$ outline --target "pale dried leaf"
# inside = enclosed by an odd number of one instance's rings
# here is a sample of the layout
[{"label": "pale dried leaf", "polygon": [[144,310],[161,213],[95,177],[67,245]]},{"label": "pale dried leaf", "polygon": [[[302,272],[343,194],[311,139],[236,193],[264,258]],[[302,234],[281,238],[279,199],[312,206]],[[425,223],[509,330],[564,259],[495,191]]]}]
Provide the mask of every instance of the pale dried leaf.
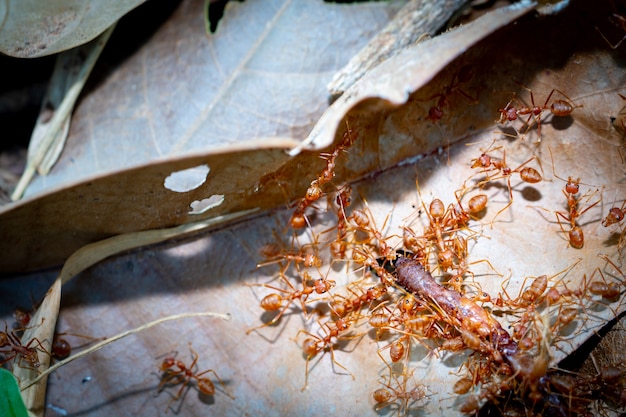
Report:
[{"label": "pale dried leaf", "polygon": [[29,146],[25,170],[12,195],[12,199],[16,200],[21,198],[33,175],[37,172],[41,175],[46,175],[58,159],[64,147],[69,131],[70,121],[74,106],[102,50],[105,46],[115,26],[115,23],[95,39],[87,44],[62,53],[58,56],[50,84],[42,105],[41,111],[32,134]]},{"label": "pale dried leaf", "polygon": [[436,1],[422,0],[410,0],[396,15],[392,21],[356,55],[352,58],[347,65],[334,75],[333,79],[327,87],[331,95],[336,98],[374,67],[399,52],[411,45],[435,34],[465,2],[460,0],[440,0]]},{"label": "pale dried leaf", "polygon": [[[287,202],[295,194],[261,188],[259,178],[273,174],[288,158],[282,150],[297,145],[296,141],[271,139],[275,135],[302,139],[328,104],[325,86],[332,73],[347,61],[350,51],[356,51],[393,15],[394,7],[381,3],[370,3],[357,7],[333,4],[281,1],[273,9],[258,3],[236,3],[227,9],[218,33],[208,38],[204,32],[201,2],[184,2],[171,19],[140,52],[82,101],[75,113],[65,151],[49,176],[36,178],[27,191],[32,197],[18,204],[2,207],[0,228],[6,235],[7,252],[17,255],[3,257],[5,270],[40,267],[61,262],[83,245],[115,234],[171,226],[197,220],[198,216],[189,214],[190,204],[214,196],[225,196],[224,203],[199,216],[219,215],[254,208],[270,208]],[[190,193],[174,193],[164,188],[164,180],[171,173],[194,166],[191,161],[211,167],[208,183]],[[128,169],[156,161],[151,168]],[[41,250],[49,242],[56,242],[51,249]],[[184,164],[181,155],[191,155]]]},{"label": "pale dried leaf", "polygon": [[124,15],[146,0],[120,0],[112,2],[105,0],[91,0],[87,1],[75,0],[4,0],[0,5],[0,52],[12,56],[22,58],[34,58],[61,52],[81,45],[90,41],[102,33]]},{"label": "pale dried leaf", "polygon": [[229,2],[216,34],[206,35],[203,18],[203,1],[184,1],[168,20],[140,50],[85,97],[76,110],[66,147],[55,169],[45,178],[36,178],[26,191],[26,196],[61,188],[70,182],[144,164],[152,160],[209,150],[215,147],[265,137],[281,137],[304,138],[327,106],[327,93],[324,86],[332,75],[393,16],[396,7],[385,2],[365,3],[357,7],[329,3],[282,0],[270,5],[259,2]]},{"label": "pale dried leaf", "polygon": [[[459,27],[449,32],[409,48],[378,66],[363,78],[341,97],[326,111],[309,136],[300,146],[292,151],[293,156],[303,149],[319,149],[329,146],[334,140],[337,127],[345,116],[352,109],[358,107],[354,112],[361,118],[374,117],[378,119],[395,107],[406,103],[410,95],[430,81],[439,71],[480,40],[532,10],[537,5],[530,1],[522,1],[511,6],[496,10],[467,25]],[[360,125],[351,126],[359,131]],[[440,138],[433,142],[441,143]]]},{"label": "pale dried leaf", "polygon": [[[61,280],[56,280],[48,291],[45,297],[45,301],[31,318],[33,326],[27,329],[22,336],[24,341],[38,340],[40,344],[37,349],[41,348],[46,352],[51,352],[52,341],[58,318],[61,295]],[[22,391],[22,397],[26,406],[30,413],[40,416],[44,414],[47,382],[47,378],[35,385],[27,389]],[[20,360],[19,356],[14,359],[13,364],[14,373],[20,382],[35,379],[39,373],[38,369],[29,368],[19,364]],[[43,352],[38,352],[38,355],[41,369],[47,369],[52,358],[47,354]]]}]

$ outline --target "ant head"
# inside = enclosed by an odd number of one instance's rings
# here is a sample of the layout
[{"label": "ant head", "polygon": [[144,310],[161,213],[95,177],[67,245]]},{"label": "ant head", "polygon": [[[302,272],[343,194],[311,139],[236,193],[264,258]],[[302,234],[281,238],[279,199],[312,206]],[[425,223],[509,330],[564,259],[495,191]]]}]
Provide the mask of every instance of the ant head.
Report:
[{"label": "ant head", "polygon": [[24,357],[30,365],[31,365],[36,368],[40,366],[40,363],[38,357],[37,351],[34,348],[33,350],[28,352],[28,354],[24,355]]},{"label": "ant head", "polygon": [[345,208],[351,205],[351,188],[347,185],[342,191],[337,194],[336,199],[336,203],[339,207],[344,208]]},{"label": "ant head", "polygon": [[609,211],[610,214],[612,215],[616,222],[620,222],[624,217],[624,213],[621,209],[616,207],[612,207]]},{"label": "ant head", "polygon": [[485,153],[484,152],[481,156],[473,161],[471,168],[486,168],[490,166],[491,164],[491,157]]},{"label": "ant head", "polygon": [[31,318],[29,313],[25,311],[18,308],[16,308],[13,314],[18,326],[20,326],[20,328],[25,328],[29,323]]},{"label": "ant head", "polygon": [[444,115],[444,113],[439,106],[434,106],[429,109],[427,119],[432,121],[435,122],[441,119]]},{"label": "ant head", "polygon": [[579,191],[580,178],[579,178],[575,180],[574,181],[572,177],[568,177],[568,180],[565,187],[566,192],[573,195],[573,194],[577,194]]},{"label": "ant head", "polygon": [[160,370],[165,371],[171,368],[175,365],[176,361],[174,357],[165,357],[161,365]]},{"label": "ant head", "polygon": [[414,297],[414,296],[409,294],[404,297],[401,301],[400,305],[400,309],[406,313],[409,313],[415,309],[417,305],[417,303]]}]

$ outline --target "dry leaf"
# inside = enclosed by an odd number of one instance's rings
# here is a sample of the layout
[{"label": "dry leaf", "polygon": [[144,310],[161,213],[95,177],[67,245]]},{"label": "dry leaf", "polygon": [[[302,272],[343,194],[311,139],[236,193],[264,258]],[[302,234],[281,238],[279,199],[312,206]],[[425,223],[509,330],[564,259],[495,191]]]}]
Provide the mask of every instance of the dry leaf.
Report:
[{"label": "dry leaf", "polygon": [[[233,146],[179,159],[170,158],[165,161],[109,175],[78,184],[61,192],[52,192],[37,198],[25,199],[12,205],[0,215],[0,233],[3,237],[3,254],[0,267],[3,271],[34,269],[61,263],[72,253],[88,243],[95,242],[114,235],[138,231],[164,228],[246,210],[273,207],[276,202],[261,198],[254,193],[254,183],[248,184],[242,173],[258,178],[274,170],[288,158],[285,151],[298,143],[292,140],[267,138],[260,143],[255,142]],[[199,166],[206,166],[211,170],[204,178],[200,186],[185,192],[178,192],[165,187],[165,181],[171,174]],[[199,202],[218,195],[218,205],[206,212],[195,213],[191,206],[195,202]]]},{"label": "dry leaf", "polygon": [[154,160],[210,150],[216,147],[268,137],[289,137],[302,140],[327,106],[326,80],[355,52],[393,16],[396,8],[384,3],[370,3],[357,7],[319,2],[307,3],[283,0],[271,7],[262,4],[230,2],[217,32],[209,36],[204,33],[203,4],[200,0],[184,2],[136,55],[132,56],[111,76],[98,85],[76,110],[66,148],[56,168],[46,177],[35,180],[27,190],[26,196],[57,189],[82,178],[104,175],[125,168],[139,166]]},{"label": "dry leaf", "polygon": [[124,15],[137,6],[145,0],[126,0],[113,2],[94,0],[86,1],[64,0],[8,0],[0,4],[0,52],[12,56],[22,58],[34,58],[61,52],[81,45],[90,41],[102,33]]},{"label": "dry leaf", "polygon": [[[39,348],[51,353],[51,341],[54,336],[60,304],[61,287],[81,272],[103,260],[113,255],[132,249],[186,236],[208,228],[222,222],[239,217],[239,215],[229,215],[225,219],[218,217],[169,229],[149,230],[150,231],[123,234],[85,246],[73,253],[64,265],[56,280],[37,309],[37,313],[33,318],[33,323],[40,323],[24,331],[24,340],[37,340],[41,342]],[[44,356],[39,369],[35,370],[20,366],[20,358],[16,357],[13,362],[15,376],[21,381],[24,402],[28,410],[38,415],[42,415],[47,383],[47,374],[62,364],[56,364],[48,370],[50,357]],[[86,351],[81,352],[79,356],[86,355],[122,338],[146,329],[164,321],[201,315],[220,315],[216,313],[183,313],[182,316],[178,315],[163,319],[157,319],[149,324],[140,326],[135,330],[123,332],[102,342]],[[72,358],[68,358],[65,363],[69,363],[78,358],[75,354]],[[244,215],[250,213],[240,213]]]},{"label": "dry leaf", "polygon": [[410,0],[396,15],[392,21],[357,54],[353,57],[347,65],[334,75],[332,81],[328,84],[328,89],[332,97],[337,98],[347,89],[373,68],[392,56],[406,48],[424,39],[432,36],[448,22],[451,17],[465,2],[456,0],[452,1],[442,0],[438,1],[418,0]]},{"label": "dry leaf", "polygon": [[12,195],[13,200],[19,200],[36,171],[41,175],[47,175],[58,159],[63,149],[68,135],[71,116],[76,102],[102,50],[105,46],[115,26],[115,23],[91,42],[60,54],[56,62],[54,71],[37,121],[30,140],[25,170]]},{"label": "dry leaf", "polygon": [[[48,176],[36,178],[27,190],[27,199],[0,210],[0,228],[7,251],[0,268],[5,271],[58,264],[83,245],[115,234],[171,226],[197,220],[199,215],[188,215],[190,204],[215,196],[224,196],[224,203],[199,216],[216,216],[247,209],[276,207],[294,196],[259,188],[259,178],[276,170],[287,159],[282,149],[294,147],[297,142],[271,138],[303,138],[327,105],[326,83],[329,77],[393,15],[395,5],[370,3],[357,7],[333,4],[284,1],[276,8],[268,8],[260,4],[234,3],[227,10],[219,31],[208,39],[204,31],[202,2],[185,2],[143,49],[83,100],[76,110],[66,147],[57,165]],[[164,187],[165,178],[179,170],[193,167],[207,163],[211,171],[205,185],[189,193],[174,193]]]},{"label": "dry leaf", "polygon": [[[522,183],[516,175],[511,178],[513,205],[490,226],[490,219],[509,201],[508,189],[502,182],[483,188],[490,200],[485,218],[471,224],[478,236],[470,251],[470,262],[488,259],[495,269],[510,278],[506,287],[484,262],[471,266],[482,289],[494,295],[505,290],[516,297],[526,277],[556,274],[570,266],[572,270],[551,279],[576,283],[600,267],[607,279],[623,282],[622,272],[596,255],[605,254],[620,268],[624,267],[617,247],[621,227],[605,228],[600,223],[610,206],[624,201],[623,134],[612,125],[622,110],[626,76],[620,50],[612,51],[597,33],[611,13],[610,4],[589,6],[579,1],[563,13],[547,17],[528,16],[482,40],[447,66],[466,46],[455,46],[436,76],[414,83],[416,91],[395,89],[396,106],[368,96],[342,108],[332,119],[327,113],[311,143],[321,148],[342,137],[346,121],[359,136],[351,150],[338,161],[336,184],[367,171],[365,167],[386,167],[413,155],[412,160],[354,185],[354,205],[367,206],[392,246],[406,224],[420,231],[428,222],[418,211],[436,197],[453,204],[455,189],[474,184],[470,163],[493,144],[489,152],[499,156],[504,146],[508,164],[515,168],[527,161],[530,166],[543,168],[544,181],[533,185]],[[220,391],[210,400],[190,389],[180,408],[185,415],[229,415],[282,413],[292,415],[377,415],[371,395],[388,372],[376,352],[389,341],[377,340],[369,333],[334,350],[335,359],[355,376],[354,380],[329,359],[329,352],[311,362],[308,390],[300,392],[305,378],[301,328],[317,331],[314,323],[306,327],[297,310],[284,316],[278,327],[268,327],[246,337],[245,331],[267,319],[257,303],[273,289],[249,284],[282,285],[276,281],[277,267],[254,268],[263,259],[258,250],[282,237],[286,249],[293,242],[287,232],[289,210],[263,216],[199,237],[171,243],[118,257],[86,271],[64,289],[61,329],[102,337],[171,312],[200,310],[230,311],[233,321],[207,326],[198,320],[161,328],[113,346],[63,368],[49,380],[48,404],[70,412],[94,415],[149,415],[164,413],[171,397],[163,393],[156,398],[158,356],[179,349],[179,356],[188,362],[187,341],[200,353],[199,370],[214,368],[237,399],[233,401]],[[417,346],[412,356],[416,379],[430,388],[432,395],[419,405],[424,415],[455,415],[464,400],[450,392],[464,358],[463,354],[429,355]],[[532,89],[535,102],[541,106],[554,88],[566,93],[577,107],[568,118],[543,116],[540,143],[536,124],[526,132],[521,120],[498,127],[494,121],[515,91],[520,99],[529,102],[531,96],[520,84]],[[582,250],[571,248],[554,212],[567,210],[562,178],[581,177],[581,192],[589,197],[582,204],[591,204],[602,196],[603,200],[579,219],[587,240]],[[558,336],[553,363],[578,346],[586,336],[624,308],[623,293],[620,300],[579,315],[573,332]],[[283,170],[265,177],[259,185],[278,194],[278,182],[297,193],[325,167],[315,152],[309,153],[310,171]],[[333,238],[334,213],[324,211],[323,199],[309,213],[320,248]],[[333,294],[346,294],[345,283],[355,277],[344,273],[343,263],[309,269],[309,273],[338,280]],[[440,94],[467,65],[472,75],[443,98],[440,119],[429,118],[429,109],[440,104]],[[404,67],[377,72],[381,85],[401,78]],[[525,132],[524,138],[503,136],[499,131],[513,132],[512,127]],[[307,230],[296,237],[302,245],[312,232]],[[416,175],[420,180],[422,202],[415,189]],[[301,178],[298,188],[290,185],[292,178]],[[305,161],[305,152],[293,159]],[[367,332],[367,325],[355,329]]]}]

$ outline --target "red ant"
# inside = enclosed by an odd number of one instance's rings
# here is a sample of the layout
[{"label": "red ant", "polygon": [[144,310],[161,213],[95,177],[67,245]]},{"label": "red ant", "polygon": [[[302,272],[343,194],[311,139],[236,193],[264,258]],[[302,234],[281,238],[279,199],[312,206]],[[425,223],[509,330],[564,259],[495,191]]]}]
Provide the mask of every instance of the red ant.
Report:
[{"label": "red ant", "polygon": [[373,397],[376,402],[375,410],[379,411],[399,401],[398,408],[398,413],[407,416],[412,404],[428,397],[426,385],[418,384],[411,389],[407,391],[407,384],[409,377],[402,373],[403,380],[401,382],[396,376],[392,376],[395,381],[395,386],[391,386],[391,381],[383,384],[385,388],[380,388],[373,392]]},{"label": "red ant", "polygon": [[30,322],[31,316],[29,312],[16,308],[14,311],[13,315],[16,321],[15,325],[14,325],[17,330],[23,330],[27,327]]},{"label": "red ant", "polygon": [[[535,104],[532,90],[522,84],[518,83],[523,88],[527,90],[530,94],[532,107],[528,107],[521,101],[517,97],[514,92],[513,98],[507,103],[505,107],[499,109],[500,115],[498,122],[501,124],[507,121],[514,121],[520,116],[529,116],[522,126],[526,126],[524,134],[528,132],[532,126],[531,121],[533,118],[537,125],[539,140],[541,140],[541,117],[544,111],[549,110],[555,116],[562,117],[570,115],[575,108],[583,107],[574,105],[571,99],[564,93],[557,89],[552,89],[543,105],[539,106]],[[548,108],[548,104],[552,96],[556,92],[560,94],[568,100],[554,100]],[[514,102],[518,104],[518,107],[513,106]]]},{"label": "red ant", "polygon": [[[41,343],[38,339],[32,339],[26,345],[22,345],[21,341],[14,331],[8,331],[8,328],[5,322],[5,331],[0,333],[0,353],[5,354],[5,359],[0,364],[5,363],[19,356],[18,365],[20,365],[24,361],[30,366],[37,369],[41,364],[38,355],[36,347],[30,347],[35,341],[37,346],[45,352],[47,352],[43,347]],[[2,349],[6,347],[6,351]]]},{"label": "red ant", "polygon": [[[522,308],[528,311],[533,310],[540,304],[546,301],[548,305],[556,304],[562,296],[575,295],[562,284],[564,288],[562,292],[557,289],[556,284],[548,288],[548,285],[552,278],[562,275],[564,276],[572,270],[580,261],[580,259],[571,265],[556,273],[550,276],[542,275],[534,278],[527,288],[526,283],[530,277],[526,277],[522,283],[518,296],[512,300],[505,288],[507,280],[501,283],[501,287],[506,299],[506,301],[500,293],[494,302],[494,305],[501,307],[505,305],[515,308]],[[562,277],[559,282],[563,279]]]},{"label": "red ant", "polygon": [[265,287],[287,294],[285,297],[279,293],[272,293],[266,296],[262,299],[260,304],[263,309],[268,312],[280,310],[280,312],[270,321],[259,326],[249,329],[246,333],[248,334],[257,329],[275,324],[283,316],[287,309],[296,299],[300,301],[302,307],[302,311],[306,314],[306,308],[305,303],[309,296],[314,292],[318,294],[324,294],[335,285],[334,281],[321,278],[314,280],[313,286],[309,286],[308,283],[311,279],[308,273],[304,272],[302,279],[302,290],[298,290],[285,278],[284,280],[292,291],[265,284],[261,284]]},{"label": "red ant", "polygon": [[[554,176],[566,183],[562,191],[567,200],[568,209],[568,213],[556,210],[555,214],[561,230],[565,233],[561,220],[562,219],[570,223],[570,230],[568,233],[569,243],[573,248],[580,249],[584,246],[584,234],[582,228],[577,225],[577,219],[590,209],[600,203],[601,198],[589,205],[583,210],[579,212],[579,204],[583,197],[577,197],[579,192],[580,178],[574,179],[569,176],[567,180],[557,175],[554,169],[554,162],[551,148],[550,153],[552,161]],[[586,197],[587,202],[596,192]]]},{"label": "red ant", "polygon": [[[606,227],[610,227],[614,224],[620,224],[625,216],[626,204],[625,200],[620,208],[613,206],[615,207],[610,208],[608,213],[606,217],[602,221],[602,226]],[[620,234],[618,245],[618,249],[621,254],[621,249],[624,244],[624,236],[626,229],[623,229]]]},{"label": "red ant", "polygon": [[347,248],[346,238],[347,236],[348,221],[347,217],[346,210],[350,205],[352,201],[351,196],[352,190],[349,185],[343,188],[337,195],[335,200],[338,207],[336,212],[338,219],[336,228],[337,230],[337,236],[335,240],[330,243],[330,251],[333,259],[344,259],[346,254]]},{"label": "red ant", "polygon": [[344,151],[352,146],[356,139],[352,135],[352,130],[347,123],[347,129],[343,136],[342,140],[333,150],[330,154],[321,154],[321,158],[326,160],[326,167],[318,177],[310,183],[303,199],[298,204],[290,220],[291,227],[295,229],[301,229],[307,225],[307,220],[304,214],[307,207],[321,198],[324,193],[323,186],[331,182],[335,175],[334,171],[337,157]]},{"label": "red ant", "polygon": [[303,341],[302,350],[304,355],[306,355],[305,378],[305,382],[302,391],[306,389],[308,385],[309,361],[319,353],[326,350],[330,351],[331,358],[332,362],[350,374],[354,380],[355,376],[343,365],[336,360],[334,354],[334,345],[331,338],[341,338],[340,334],[348,329],[352,321],[356,318],[340,318],[333,322],[326,322],[323,327],[318,320],[318,324],[325,330],[327,336],[321,337],[301,329],[298,334],[303,333],[310,336]]},{"label": "red ant", "polygon": [[609,211],[608,215],[604,218],[602,222],[602,226],[608,227],[614,224],[619,223],[624,219],[624,209],[626,205],[626,200],[620,208],[612,207]]},{"label": "red ant", "polygon": [[161,380],[157,391],[161,392],[166,385],[175,385],[182,384],[176,395],[172,398],[168,404],[168,410],[172,403],[180,399],[185,388],[191,385],[192,380],[196,379],[196,387],[203,395],[212,396],[215,394],[215,387],[212,381],[208,378],[201,376],[210,372],[215,376],[224,389],[224,391],[230,398],[235,399],[226,390],[224,383],[213,369],[209,369],[198,373],[194,372],[198,359],[198,354],[194,351],[189,342],[189,347],[192,354],[193,361],[188,368],[182,361],[178,360],[171,356],[166,357],[159,368],[163,373]]},{"label": "red ant", "polygon": [[[51,353],[53,357],[57,359],[62,360],[70,356],[72,349],[72,345],[64,338],[60,336],[66,336],[66,335],[88,339],[91,339],[92,341],[99,340],[104,340],[104,337],[102,339],[75,333],[64,332],[62,333],[55,333],[51,347]],[[87,342],[88,344],[92,342]]]},{"label": "red ant", "polygon": [[[612,302],[616,300],[621,294],[621,285],[616,282],[607,283],[603,273],[598,267],[591,277],[592,279],[596,272],[599,272],[602,279],[601,281],[591,281],[587,286],[588,291],[592,294],[601,296],[605,300]],[[612,265],[615,270],[624,277],[623,272],[605,255],[597,255],[605,260],[608,264]]]},{"label": "red ant", "polygon": [[[353,221],[356,226],[351,226],[356,230],[361,231],[368,234],[368,239],[363,244],[371,243],[374,238],[377,243],[377,248],[380,256],[391,260],[395,255],[392,247],[389,246],[386,241],[393,236],[383,237],[383,233],[377,228],[374,218],[368,207],[366,210],[355,209],[347,219],[349,221]],[[389,216],[386,217],[383,226],[383,230],[386,227]],[[364,201],[367,207],[367,201]]]},{"label": "red ant", "polygon": [[300,251],[299,253],[293,252],[281,253],[279,248],[275,245],[266,245],[264,248],[263,254],[269,258],[267,261],[257,264],[257,268],[281,262],[285,260],[289,262],[293,261],[297,264],[302,264],[308,268],[316,267],[317,268],[324,264],[320,257],[313,253],[304,251]]},{"label": "red ant", "polygon": [[[626,32],[626,17],[618,13],[613,12],[612,17],[613,19],[609,18],[609,20],[623,32]],[[612,44],[600,30],[597,26],[595,28],[607,44],[614,50],[618,48],[626,39],[626,34],[624,34],[618,42],[614,44]]]},{"label": "red ant", "polygon": [[579,313],[579,308],[563,308],[563,305],[560,305],[558,310],[557,317],[555,322],[550,330],[551,334],[555,335],[560,333],[562,329],[574,321],[578,317]]},{"label": "red ant", "polygon": [[489,149],[482,153],[480,157],[472,160],[471,168],[481,168],[479,174],[483,173],[487,175],[485,179],[481,181],[476,185],[480,187],[489,182],[506,178],[507,182],[507,187],[509,191],[509,201],[505,207],[498,211],[492,220],[492,224],[498,216],[512,205],[513,201],[513,196],[511,182],[511,175],[518,172],[521,180],[525,182],[533,184],[542,181],[542,176],[535,168],[525,166],[535,159],[541,168],[541,163],[536,155],[521,164],[517,168],[512,169],[507,165],[506,158],[506,152],[504,149],[502,159],[488,155]]},{"label": "red ant", "polygon": [[455,266],[455,260],[459,260],[459,253],[455,253],[457,239],[454,235],[460,230],[465,227],[470,218],[468,213],[462,207],[459,196],[456,194],[457,202],[457,206],[451,204],[446,208],[443,202],[439,199],[432,200],[427,210],[420,189],[418,180],[416,178],[416,186],[422,205],[424,211],[427,215],[430,224],[424,229],[423,237],[417,237],[413,231],[407,227],[404,228],[403,242],[410,248],[418,253],[425,253],[421,240],[434,243],[438,264],[442,271],[447,271]]},{"label": "red ant", "polygon": [[331,310],[337,317],[345,317],[352,312],[359,311],[365,304],[370,303],[370,304],[387,294],[387,287],[381,284],[369,288],[363,293],[359,295],[351,291],[355,296],[354,298],[345,298],[341,301],[337,301],[333,300],[331,303]]},{"label": "red ant", "polygon": [[399,300],[396,304],[396,313],[391,314],[387,317],[388,325],[377,329],[389,329],[402,335],[399,338],[378,351],[379,357],[386,363],[391,373],[391,367],[381,355],[382,350],[389,349],[389,355],[392,362],[395,363],[405,358],[408,362],[413,338],[425,348],[432,353],[436,355],[432,347],[423,341],[423,339],[435,339],[442,336],[442,331],[438,326],[439,315],[433,314],[427,306],[413,296],[407,295]]},{"label": "red ant", "polygon": [[449,105],[448,98],[456,91],[469,101],[475,104],[479,103],[478,99],[471,96],[460,88],[461,85],[469,82],[473,76],[472,67],[469,65],[465,65],[459,69],[459,70],[454,76],[451,83],[442,88],[441,92],[434,94],[426,99],[421,101],[429,101],[438,97],[437,104],[429,109],[426,119],[435,122],[441,119],[444,115],[443,108]]}]

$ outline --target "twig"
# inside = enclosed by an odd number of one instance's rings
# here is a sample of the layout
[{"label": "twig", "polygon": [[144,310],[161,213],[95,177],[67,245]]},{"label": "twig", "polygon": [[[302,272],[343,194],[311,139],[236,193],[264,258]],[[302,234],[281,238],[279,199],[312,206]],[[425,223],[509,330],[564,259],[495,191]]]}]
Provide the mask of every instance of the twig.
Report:
[{"label": "twig", "polygon": [[169,316],[158,319],[133,329],[120,333],[94,345],[62,361],[57,363],[41,373],[34,379],[19,388],[22,391],[35,384],[57,369],[79,358],[95,352],[105,346],[129,335],[137,333],[159,324],[169,321],[192,317],[207,316],[211,316],[221,318],[225,320],[230,320],[230,315],[212,312],[198,312],[194,313],[186,313]]}]

